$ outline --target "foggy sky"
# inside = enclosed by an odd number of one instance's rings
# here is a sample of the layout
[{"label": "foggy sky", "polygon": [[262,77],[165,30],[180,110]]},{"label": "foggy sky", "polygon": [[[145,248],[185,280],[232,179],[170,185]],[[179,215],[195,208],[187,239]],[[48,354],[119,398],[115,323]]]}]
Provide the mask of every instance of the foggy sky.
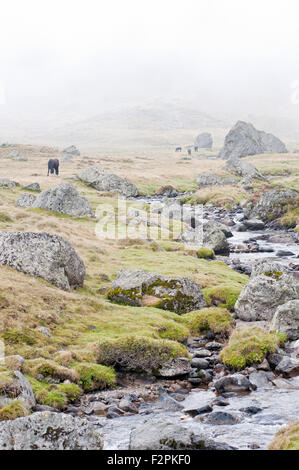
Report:
[{"label": "foggy sky", "polygon": [[236,0],[44,0],[11,0],[1,4],[0,52],[0,84],[4,101],[0,106],[0,117],[14,120],[24,116],[28,119],[35,118],[42,124],[53,114],[62,117],[79,119],[119,104],[139,103],[159,97],[170,100],[174,97],[188,100],[204,110],[219,113],[253,113],[267,115],[299,115],[299,104],[292,102],[292,85],[299,88],[299,39],[298,28],[299,4],[297,0],[252,0],[248,2]]}]

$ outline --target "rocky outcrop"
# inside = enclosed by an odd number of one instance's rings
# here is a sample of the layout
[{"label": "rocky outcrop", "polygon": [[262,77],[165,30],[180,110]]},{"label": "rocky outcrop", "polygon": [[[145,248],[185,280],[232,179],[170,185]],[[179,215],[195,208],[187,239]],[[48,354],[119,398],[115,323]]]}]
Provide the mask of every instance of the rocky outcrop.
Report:
[{"label": "rocky outcrop", "polygon": [[0,178],[0,189],[10,189],[14,188],[17,184],[17,183],[6,178]]},{"label": "rocky outcrop", "polygon": [[284,210],[285,204],[289,202],[294,198],[298,197],[299,193],[296,191],[287,189],[285,190],[274,189],[267,191],[261,195],[256,205],[254,206],[251,204],[247,205],[244,210],[244,213],[247,218],[259,217],[265,222],[269,222],[274,220],[278,218],[283,214]]},{"label": "rocky outcrop", "polygon": [[281,265],[268,259],[264,259],[253,265],[251,278],[241,292],[239,297],[235,305],[235,312],[238,318],[245,321],[252,321],[263,320],[270,321],[274,315],[277,308],[290,300],[299,299],[298,288],[298,284],[293,277],[289,275],[285,268]]},{"label": "rocky outcrop", "polygon": [[236,179],[233,177],[220,177],[220,176],[209,173],[204,173],[197,176],[196,181],[199,188],[200,188],[208,186],[217,186],[228,185],[232,185],[236,183]]},{"label": "rocky outcrop", "polygon": [[238,121],[235,125],[229,132],[225,138],[224,145],[219,154],[219,158],[226,159],[236,158],[265,153],[286,153],[287,149],[282,141],[273,135],[256,129],[252,124],[242,121]]},{"label": "rocky outcrop", "polygon": [[23,194],[20,199],[19,198],[15,205],[26,207],[38,208],[52,211],[73,216],[83,217],[84,216],[93,217],[94,213],[87,199],[81,196],[75,188],[70,183],[66,183],[42,192],[36,197],[30,194]]},{"label": "rocky outcrop", "polygon": [[77,175],[80,180],[86,183],[99,191],[117,192],[127,197],[134,197],[138,196],[138,191],[136,186],[125,179],[104,170],[98,166],[94,166],[81,170]]},{"label": "rocky outcrop", "polygon": [[4,232],[0,232],[0,264],[9,266],[26,274],[43,278],[60,288],[66,290],[82,286],[85,278],[85,267],[83,262],[70,243],[59,236],[45,233],[19,232],[8,233]]},{"label": "rocky outcrop", "polygon": [[22,401],[27,408],[30,409],[35,406],[36,402],[31,386],[27,378],[26,379],[20,371],[16,370],[15,371],[3,372],[0,375],[0,407],[5,406],[15,400]]},{"label": "rocky outcrop", "polygon": [[229,158],[224,168],[235,175],[242,177],[240,184],[247,184],[251,183],[254,178],[260,179],[264,178],[262,176],[254,165],[250,163],[235,157],[236,158]]},{"label": "rocky outcrop", "polygon": [[29,416],[9,421],[0,422],[0,450],[101,450],[103,446],[102,440],[99,433],[94,426],[84,419],[73,417],[67,414],[51,412],[38,412]]},{"label": "rocky outcrop", "polygon": [[278,307],[272,319],[270,327],[271,330],[286,334],[288,340],[295,340],[299,339],[299,299],[295,299],[288,302]]},{"label": "rocky outcrop", "polygon": [[138,271],[120,270],[112,284],[112,287],[108,294],[110,300],[135,306],[144,306],[148,305],[167,310],[173,311],[180,314],[195,310],[202,308],[206,305],[200,285],[188,278],[166,278],[157,274],[143,271]]},{"label": "rocky outcrop", "polygon": [[198,148],[202,148],[211,149],[213,145],[213,138],[211,133],[201,133],[196,137],[194,145],[198,147]]},{"label": "rocky outcrop", "polygon": [[72,145],[68,147],[63,150],[63,153],[73,155],[80,156],[80,153],[78,149],[73,145]]}]

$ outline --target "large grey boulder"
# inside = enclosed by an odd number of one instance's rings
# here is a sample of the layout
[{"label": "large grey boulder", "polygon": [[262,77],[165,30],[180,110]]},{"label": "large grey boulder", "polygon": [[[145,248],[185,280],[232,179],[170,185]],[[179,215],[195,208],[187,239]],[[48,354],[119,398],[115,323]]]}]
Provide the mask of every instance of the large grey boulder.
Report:
[{"label": "large grey boulder", "polygon": [[225,159],[236,158],[265,153],[286,153],[287,149],[282,141],[273,135],[256,129],[252,124],[242,121],[238,121],[235,125],[229,132],[225,138],[224,145],[219,154],[219,158]]},{"label": "large grey boulder", "polygon": [[138,190],[136,186],[125,179],[104,170],[100,167],[96,165],[82,170],[77,175],[79,179],[91,186],[99,191],[106,191],[117,192],[127,197],[133,197],[138,196]]},{"label": "large grey boulder", "polygon": [[167,310],[174,311],[180,314],[205,307],[206,303],[200,285],[194,281],[188,278],[166,278],[160,275],[150,272],[140,271],[120,270],[112,284],[112,287],[108,294],[110,300],[135,306],[151,305]]},{"label": "large grey boulder", "polygon": [[8,421],[0,422],[0,450],[102,450],[103,443],[99,433],[93,425],[86,420],[62,413],[49,412],[38,412],[26,417],[16,419],[12,421]]},{"label": "large grey boulder", "polygon": [[0,376],[0,407],[8,404],[15,400],[22,401],[28,409],[30,409],[35,406],[36,402],[32,388],[28,380],[20,371],[16,370],[16,371],[3,372]]},{"label": "large grey boulder", "polygon": [[203,173],[199,175],[198,175],[196,179],[197,184],[199,188],[200,188],[208,186],[217,186],[228,185],[232,185],[236,183],[236,179],[233,177],[223,177],[209,173]]},{"label": "large grey boulder", "polygon": [[85,267],[83,262],[70,243],[59,236],[46,233],[18,232],[7,233],[5,232],[0,232],[0,264],[9,266],[26,274],[43,278],[60,288],[66,290],[82,286],[85,278]]},{"label": "large grey boulder", "polygon": [[294,198],[298,197],[299,193],[296,191],[288,189],[285,190],[274,189],[267,191],[261,195],[257,203],[254,207],[246,207],[244,210],[245,215],[247,218],[260,217],[263,221],[268,222],[276,219],[281,216],[284,212],[285,204],[289,202]]},{"label": "large grey boulder", "polygon": [[212,135],[211,133],[206,133],[206,132],[198,135],[195,140],[195,144],[193,144],[199,148],[205,148],[209,149],[212,148],[213,144],[213,140]]},{"label": "large grey boulder", "polygon": [[66,183],[42,192],[38,195],[32,205],[32,208],[39,208],[73,216],[83,217],[84,216],[93,217],[94,213],[87,199],[81,196],[78,192],[70,183]]},{"label": "large grey boulder", "polygon": [[80,156],[80,153],[78,149],[73,145],[72,145],[68,147],[63,150],[64,151],[62,152],[67,154]]},{"label": "large grey boulder", "polygon": [[180,423],[171,422],[170,420],[160,419],[153,418],[137,426],[131,433],[129,448],[131,450],[182,450],[190,449],[199,450],[228,450],[232,448],[227,445],[217,442],[208,437],[206,432],[196,433],[187,426]]},{"label": "large grey boulder", "polygon": [[264,259],[254,264],[252,270],[251,278],[241,292],[235,305],[235,312],[238,318],[245,321],[253,321],[262,320],[271,321],[277,308],[290,300],[299,299],[299,286],[295,279],[288,273],[285,267],[276,262],[268,259]]},{"label": "large grey boulder", "polygon": [[277,308],[271,322],[270,329],[273,331],[277,331],[285,334],[289,340],[295,340],[299,339],[299,299],[294,299],[296,300],[291,300]]}]

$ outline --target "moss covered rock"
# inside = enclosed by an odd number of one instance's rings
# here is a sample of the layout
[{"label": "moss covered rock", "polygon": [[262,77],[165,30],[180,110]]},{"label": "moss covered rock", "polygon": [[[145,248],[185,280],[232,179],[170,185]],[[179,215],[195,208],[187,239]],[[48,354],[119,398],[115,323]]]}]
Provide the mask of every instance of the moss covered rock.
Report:
[{"label": "moss covered rock", "polygon": [[150,298],[156,302],[149,304],[162,309],[173,311],[180,314],[197,309],[202,308],[206,305],[200,285],[188,278],[176,278],[178,279],[166,278],[156,274],[143,271],[120,270],[113,282],[112,287],[108,294],[109,299],[116,302],[136,306],[147,305],[143,300]]},{"label": "moss covered rock", "polygon": [[144,337],[137,337],[132,335],[127,337],[111,340],[104,340],[99,343],[98,362],[102,364],[115,366],[125,370],[150,373],[155,373],[171,358],[188,357],[188,352],[185,346],[174,341],[166,340],[161,340]]}]

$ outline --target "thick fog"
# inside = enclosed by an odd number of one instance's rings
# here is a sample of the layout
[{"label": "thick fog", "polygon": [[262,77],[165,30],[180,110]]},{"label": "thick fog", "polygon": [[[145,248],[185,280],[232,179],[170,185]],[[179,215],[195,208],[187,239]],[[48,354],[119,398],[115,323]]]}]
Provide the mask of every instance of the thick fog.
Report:
[{"label": "thick fog", "polygon": [[43,129],[92,118],[92,116],[130,106],[145,106],[149,103],[179,103],[220,118],[261,116],[281,122],[291,122],[291,128],[296,128],[299,114],[299,40],[298,27],[299,5],[298,0],[252,0],[248,2],[236,0],[61,0],[13,0],[2,3],[0,37],[1,58],[0,69],[0,139],[8,138],[24,128],[27,140],[33,139],[35,128]]}]

